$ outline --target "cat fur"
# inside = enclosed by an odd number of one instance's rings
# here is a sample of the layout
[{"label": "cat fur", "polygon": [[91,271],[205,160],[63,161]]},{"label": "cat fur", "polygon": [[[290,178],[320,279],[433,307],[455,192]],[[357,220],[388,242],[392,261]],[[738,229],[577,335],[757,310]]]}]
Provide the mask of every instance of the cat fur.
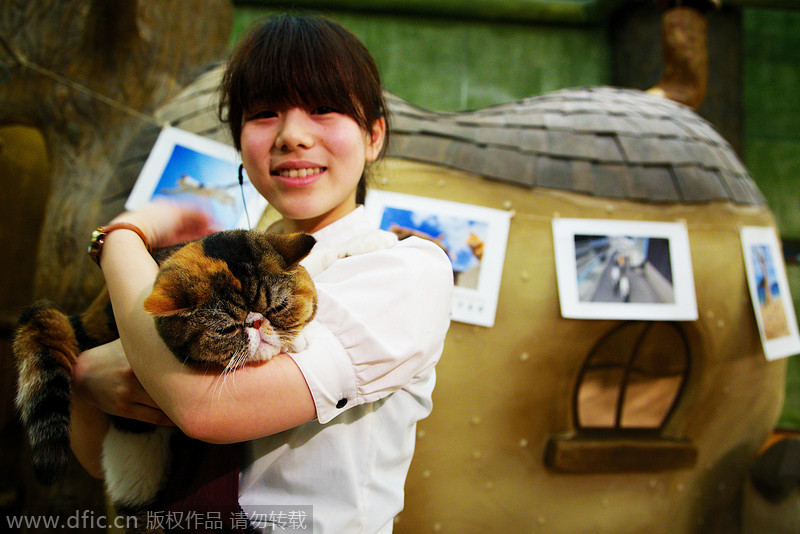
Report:
[{"label": "cat fur", "polygon": [[[305,234],[276,235],[254,231],[234,230],[216,234],[187,244],[157,251],[154,255],[160,267],[153,291],[146,301],[146,311],[154,315],[157,330],[169,348],[184,363],[198,367],[210,367],[232,371],[251,362],[268,359],[279,352],[295,351],[294,340],[316,313],[316,294],[310,276],[299,263],[314,246],[314,238]],[[81,351],[112,341],[118,337],[108,293],[105,287],[87,309],[79,315],[67,316],[49,301],[39,301],[20,316],[13,346],[18,374],[17,405],[31,445],[35,475],[42,483],[51,484],[62,476],[70,455],[70,423],[71,371]],[[170,438],[175,429],[113,416],[111,427],[105,439],[103,464],[107,490],[116,507],[122,510],[136,510],[152,502],[164,484],[170,460]],[[210,321],[226,322],[225,328],[236,327],[235,337],[250,347],[252,335],[241,324],[248,315],[239,308],[249,303],[247,312],[274,319],[286,328],[283,336],[277,336],[269,320],[262,323],[277,344],[253,354],[220,336],[197,331],[198,325],[194,323],[194,336],[186,336],[195,311],[205,309]],[[220,291],[230,293],[240,302],[237,309],[218,296]],[[223,310],[239,316],[222,320]],[[300,304],[287,305],[287,298]],[[233,347],[227,354],[224,347]]]}]

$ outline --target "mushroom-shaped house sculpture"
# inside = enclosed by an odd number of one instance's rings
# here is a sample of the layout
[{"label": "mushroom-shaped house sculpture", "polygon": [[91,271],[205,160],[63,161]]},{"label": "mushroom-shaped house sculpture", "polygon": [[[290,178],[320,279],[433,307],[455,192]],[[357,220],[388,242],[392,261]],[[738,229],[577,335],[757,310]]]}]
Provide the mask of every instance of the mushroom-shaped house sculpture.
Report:
[{"label": "mushroom-shaped house sculpture", "polygon": [[[745,167],[712,126],[686,106],[639,91],[599,87],[555,92],[481,110],[458,113],[431,113],[389,94],[392,129],[388,156],[379,167],[375,189],[508,211],[510,222],[493,327],[453,321],[439,365],[432,416],[419,423],[415,457],[407,480],[406,509],[396,519],[396,533],[443,532],[652,533],[721,532],[739,523],[739,500],[751,460],[773,428],[782,405],[785,363],[765,359],[749,295],[739,231],[742,226],[774,227],[774,219]],[[560,309],[552,221],[557,218],[621,221],[681,223],[687,230],[697,318],[689,320],[584,319],[563,317]],[[227,134],[215,115],[214,90],[220,76],[218,68],[205,74],[159,111],[157,118],[174,126],[226,142]],[[143,131],[118,174],[129,188],[158,132]]]}]

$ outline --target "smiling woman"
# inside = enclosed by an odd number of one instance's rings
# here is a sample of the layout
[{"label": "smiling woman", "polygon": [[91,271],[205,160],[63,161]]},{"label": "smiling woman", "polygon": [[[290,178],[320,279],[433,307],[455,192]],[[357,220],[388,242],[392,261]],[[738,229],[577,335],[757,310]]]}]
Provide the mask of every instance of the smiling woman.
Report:
[{"label": "smiling woman", "polygon": [[[200,345],[176,330],[163,343],[143,309],[143,296],[160,275],[142,240],[156,248],[210,231],[202,214],[173,206],[153,205],[117,216],[117,227],[140,230],[108,233],[100,260],[115,313],[121,340],[82,353],[76,375],[73,448],[83,464],[96,473],[98,445],[104,434],[105,415],[135,402],[115,392],[116,375],[103,374],[103,366],[114,361],[140,394],[137,402],[165,415],[190,438],[215,444],[246,442],[221,454],[219,447],[200,447],[202,460],[173,471],[173,482],[156,508],[194,510],[210,485],[220,492],[220,509],[239,504],[251,519],[268,516],[263,506],[287,503],[314,507],[314,532],[389,532],[404,500],[404,481],[411,461],[416,422],[430,413],[434,374],[449,323],[453,278],[450,262],[440,247],[416,236],[398,242],[391,233],[375,230],[363,207],[366,167],[381,156],[386,140],[386,112],[378,70],[365,48],[352,34],[326,19],[308,16],[279,16],[254,29],[235,50],[222,81],[220,115],[228,124],[250,182],[283,218],[270,228],[273,234],[309,232],[316,242],[310,256],[333,252],[333,263],[312,276],[318,299],[315,319],[307,327],[307,346],[288,348],[259,365],[246,365],[223,377],[236,387],[218,388],[222,374],[194,371],[174,357],[173,338]],[[284,316],[280,291],[270,291],[268,308],[250,307],[237,329],[246,330],[257,355],[270,341],[266,324]],[[243,278],[234,271],[222,280],[234,294],[249,294]],[[266,271],[255,277],[270,288],[280,273]],[[377,234],[390,240],[377,248],[364,244]],[[212,299],[202,313],[214,317],[220,314]],[[234,332],[223,325],[220,336]],[[352,242],[361,252],[349,254]]]},{"label": "smiling woman", "polygon": [[[382,155],[387,131],[385,107],[377,68],[362,44],[341,27],[316,20],[291,21],[284,19],[276,23],[281,26],[281,43],[274,42],[277,33],[256,29],[242,43],[234,55],[223,79],[223,87],[227,87],[220,104],[220,116],[229,123],[237,149],[241,151],[243,164],[253,185],[285,218],[284,230],[316,231],[362,204],[366,188],[365,166]],[[258,72],[253,65],[268,65],[267,73]],[[318,49],[323,53],[309,53]]]}]

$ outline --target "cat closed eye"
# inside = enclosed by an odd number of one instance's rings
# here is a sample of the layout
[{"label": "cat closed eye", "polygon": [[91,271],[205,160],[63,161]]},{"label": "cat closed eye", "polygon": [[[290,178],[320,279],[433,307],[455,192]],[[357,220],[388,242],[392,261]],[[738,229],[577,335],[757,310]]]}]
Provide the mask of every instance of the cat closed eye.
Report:
[{"label": "cat closed eye", "polygon": [[218,333],[222,335],[229,335],[234,333],[238,331],[239,327],[236,325],[230,325],[223,328],[217,330]]},{"label": "cat closed eye", "polygon": [[284,302],[273,307],[269,309],[268,309],[267,313],[268,315],[272,315],[277,314],[285,310],[288,306],[288,302],[284,301]]}]

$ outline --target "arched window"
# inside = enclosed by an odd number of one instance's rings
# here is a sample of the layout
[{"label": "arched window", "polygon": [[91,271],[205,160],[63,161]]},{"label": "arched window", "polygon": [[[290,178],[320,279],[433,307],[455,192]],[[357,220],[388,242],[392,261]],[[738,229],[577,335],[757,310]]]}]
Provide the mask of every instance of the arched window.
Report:
[{"label": "arched window", "polygon": [[601,430],[661,430],[666,423],[679,398],[687,379],[689,370],[689,346],[684,333],[677,324],[666,322],[651,323],[633,322],[620,325],[606,334],[593,348],[585,362],[578,380],[573,404],[576,428],[582,431]]},{"label": "arched window", "polygon": [[596,343],[585,360],[575,386],[572,402],[575,436],[551,438],[546,458],[548,465],[554,469],[572,472],[585,472],[658,470],[682,467],[693,464],[696,458],[696,451],[689,441],[664,436],[663,431],[680,400],[689,376],[690,362],[690,347],[685,333],[677,322],[627,322],[613,328]]}]

